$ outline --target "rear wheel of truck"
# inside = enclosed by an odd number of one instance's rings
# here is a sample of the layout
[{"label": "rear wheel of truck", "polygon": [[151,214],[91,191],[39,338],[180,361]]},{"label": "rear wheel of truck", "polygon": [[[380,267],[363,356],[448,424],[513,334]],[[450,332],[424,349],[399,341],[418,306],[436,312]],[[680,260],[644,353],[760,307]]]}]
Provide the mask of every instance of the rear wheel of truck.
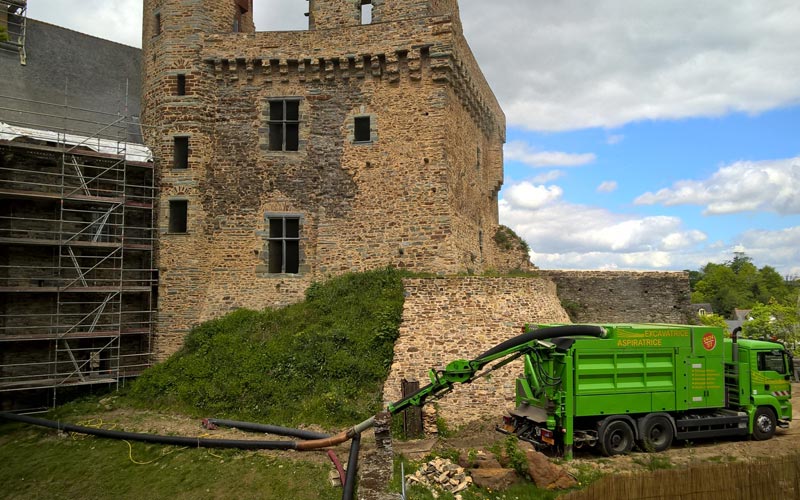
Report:
[{"label": "rear wheel of truck", "polygon": [[632,450],[634,442],[634,435],[633,431],[628,423],[622,420],[616,420],[606,425],[600,438],[601,450],[605,456],[610,456],[624,454],[628,453]]},{"label": "rear wheel of truck", "polygon": [[755,440],[766,440],[771,438],[775,434],[777,421],[774,412],[769,407],[759,407],[756,411],[753,422],[753,431],[752,435]]},{"label": "rear wheel of truck", "polygon": [[639,445],[643,451],[650,452],[661,452],[670,448],[674,437],[674,433],[672,424],[668,418],[664,416],[656,416],[646,419],[641,428],[642,439],[640,440]]}]

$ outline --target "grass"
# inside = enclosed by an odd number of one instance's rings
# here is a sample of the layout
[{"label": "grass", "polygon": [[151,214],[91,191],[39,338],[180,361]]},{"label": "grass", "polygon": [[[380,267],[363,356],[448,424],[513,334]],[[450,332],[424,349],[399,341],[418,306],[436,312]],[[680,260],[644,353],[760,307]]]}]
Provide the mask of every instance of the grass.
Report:
[{"label": "grass", "polygon": [[651,471],[666,469],[670,469],[674,467],[668,456],[664,456],[656,453],[648,453],[646,458],[644,457],[637,457],[633,458],[633,462]]},{"label": "grass", "polygon": [[197,416],[211,416],[260,421],[279,425],[318,424],[330,429],[355,424],[381,408],[380,393],[390,366],[402,312],[403,294],[400,271],[388,269],[346,275],[309,286],[304,302],[281,309],[260,311],[240,310],[194,328],[187,337],[184,348],[165,362],[148,370],[133,383],[127,395],[130,402],[141,407],[176,411]]},{"label": "grass", "polygon": [[341,489],[332,488],[327,481],[328,464],[278,458],[262,453],[227,450],[189,449],[132,443],[130,450],[126,442],[85,437],[59,436],[52,432],[20,427],[16,424],[0,425],[0,482],[3,486],[3,499],[67,498],[98,499],[114,498],[123,499],[160,498],[186,499],[205,498],[288,498],[300,500],[337,499],[341,497]]}]

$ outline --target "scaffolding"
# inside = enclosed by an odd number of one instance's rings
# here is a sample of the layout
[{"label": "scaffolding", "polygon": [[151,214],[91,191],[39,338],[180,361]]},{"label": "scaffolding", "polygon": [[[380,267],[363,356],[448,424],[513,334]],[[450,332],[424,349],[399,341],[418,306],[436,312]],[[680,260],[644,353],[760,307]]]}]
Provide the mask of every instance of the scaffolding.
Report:
[{"label": "scaffolding", "polygon": [[[148,149],[130,141],[132,129],[142,133],[137,123],[126,116],[33,101],[0,95],[0,402],[20,408],[15,394],[43,395],[41,408],[56,404],[58,391],[68,387],[98,384],[117,384],[138,374],[150,364],[157,275],[154,266],[154,168]],[[51,126],[61,121],[62,127]]]},{"label": "scaffolding", "polygon": [[27,0],[0,0],[0,50],[19,53],[20,63],[26,65],[26,47],[25,43],[27,26]]}]

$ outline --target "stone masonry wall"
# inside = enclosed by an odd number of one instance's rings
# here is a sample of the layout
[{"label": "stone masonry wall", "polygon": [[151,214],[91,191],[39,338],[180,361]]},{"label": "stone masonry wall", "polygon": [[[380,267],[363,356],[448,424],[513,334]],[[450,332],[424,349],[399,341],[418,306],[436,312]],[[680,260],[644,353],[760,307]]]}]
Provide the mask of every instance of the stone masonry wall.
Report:
[{"label": "stone masonry wall", "polygon": [[[538,322],[569,322],[568,316],[559,303],[554,284],[548,280],[536,278],[493,278],[470,277],[460,278],[407,279],[403,281],[406,295],[399,339],[396,343],[391,371],[384,387],[385,402],[394,402],[401,398],[400,383],[402,378],[419,380],[422,386],[428,383],[428,371],[432,368],[440,369],[455,359],[471,359],[499,343],[520,334],[525,323]],[[459,425],[487,416],[500,417],[506,408],[513,406],[515,378],[522,372],[521,362],[514,362],[493,373],[489,379],[480,379],[468,385],[459,385],[449,394],[437,402],[441,415],[449,425]]]},{"label": "stone masonry wall", "polygon": [[686,323],[691,321],[689,308],[690,302],[690,289],[687,272],[637,272],[615,271],[552,271],[548,270],[537,273],[542,277],[552,280],[556,285],[559,299],[570,314],[573,322],[595,322],[606,323],[621,322]]},{"label": "stone masonry wall", "polygon": [[[158,160],[160,195],[158,264],[160,272],[156,357],[162,359],[180,347],[188,328],[239,307],[260,308],[297,302],[310,282],[341,273],[388,266],[434,273],[482,272],[489,269],[504,270],[492,237],[497,226],[497,192],[502,182],[502,149],[506,120],[462,37],[455,1],[401,0],[373,1],[373,24],[359,25],[360,1],[313,0],[310,4],[312,31],[233,34],[234,1],[186,0],[145,0],[143,37],[145,84],[143,117],[148,125],[148,142]],[[269,273],[268,213],[300,217],[300,265],[298,274]],[[269,149],[270,100],[287,98],[299,101],[299,150],[273,151]],[[187,233],[171,234],[167,207],[174,199],[188,202]],[[172,160],[175,137],[189,138],[188,168],[174,168]],[[354,118],[370,117],[370,141],[354,142]],[[177,75],[185,75],[186,95],[177,95]]]}]

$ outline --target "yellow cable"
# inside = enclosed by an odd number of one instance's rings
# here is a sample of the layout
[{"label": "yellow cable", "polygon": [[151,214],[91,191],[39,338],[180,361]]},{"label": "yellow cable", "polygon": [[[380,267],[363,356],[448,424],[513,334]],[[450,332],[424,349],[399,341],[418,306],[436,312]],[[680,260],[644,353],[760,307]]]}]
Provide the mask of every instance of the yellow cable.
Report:
[{"label": "yellow cable", "polygon": [[126,440],[122,440],[127,444],[129,448],[129,459],[134,463],[140,465],[146,465],[151,464],[164,457],[178,451],[186,449],[186,447],[174,447],[170,450],[165,452],[162,448],[161,455],[150,461],[146,462],[141,462],[134,459],[132,455],[132,444]]}]

